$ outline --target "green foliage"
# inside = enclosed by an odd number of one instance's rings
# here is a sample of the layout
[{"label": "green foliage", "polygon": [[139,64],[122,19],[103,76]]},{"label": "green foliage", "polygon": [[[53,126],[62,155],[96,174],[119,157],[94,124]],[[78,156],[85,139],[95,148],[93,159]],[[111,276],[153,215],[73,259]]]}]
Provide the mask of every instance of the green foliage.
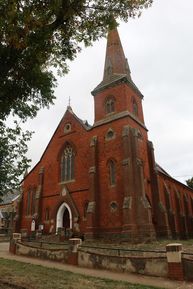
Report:
[{"label": "green foliage", "polygon": [[24,117],[30,116],[34,116],[40,107],[49,105],[54,99],[54,89],[56,82],[53,73],[47,68],[51,66],[57,67],[59,71],[64,73],[68,71],[66,60],[73,60],[76,55],[80,50],[79,43],[82,42],[86,45],[91,45],[92,42],[100,37],[105,35],[107,28],[115,26],[115,19],[119,18],[126,21],[129,17],[139,16],[143,8],[151,5],[152,0],[124,0],[120,1],[114,0],[110,1],[98,0],[93,1],[83,0],[52,0],[54,1],[32,0],[1,0],[0,3],[0,106],[0,119],[4,118],[12,111],[22,117],[24,112]]},{"label": "green foliage", "polygon": [[13,128],[7,127],[1,120],[0,123],[0,196],[8,191],[10,191],[14,188],[18,188],[19,186],[21,173],[22,175],[29,165],[29,160],[25,156],[27,149],[27,141],[29,141],[31,137],[31,132],[27,131],[23,133],[20,127],[15,120]]},{"label": "green foliage", "polygon": [[[116,19],[127,21],[128,17],[134,17],[139,16],[144,8],[148,8],[152,4],[153,0],[113,0],[109,1],[103,0],[54,0],[50,1],[40,0],[0,0],[0,115],[2,135],[0,137],[0,156],[1,162],[0,169],[1,183],[0,190],[3,190],[2,183],[6,184],[5,187],[13,185],[17,178],[14,177],[14,170],[17,177],[26,165],[27,161],[24,156],[27,149],[25,145],[26,141],[31,137],[29,132],[17,134],[18,124],[14,130],[5,127],[5,121],[10,114],[19,117],[22,121],[26,121],[28,117],[35,117],[39,109],[43,107],[48,107],[55,100],[54,89],[56,85],[56,80],[50,67],[56,67],[59,74],[68,73],[67,60],[73,60],[80,50],[80,43],[84,43],[87,46],[100,37],[104,36],[108,28],[113,28],[116,24]],[[19,152],[21,160],[16,165]],[[11,162],[14,156],[14,163]],[[15,142],[13,146],[13,138]]]},{"label": "green foliage", "polygon": [[187,186],[189,186],[192,190],[193,188],[193,177],[187,180],[186,181]]}]

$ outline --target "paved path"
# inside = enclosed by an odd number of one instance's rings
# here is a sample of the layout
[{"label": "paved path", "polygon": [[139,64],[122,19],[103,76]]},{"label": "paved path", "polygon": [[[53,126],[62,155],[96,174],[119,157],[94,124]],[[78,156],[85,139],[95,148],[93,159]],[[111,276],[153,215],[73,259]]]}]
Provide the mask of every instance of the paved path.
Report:
[{"label": "paved path", "polygon": [[112,279],[113,280],[124,281],[135,284],[150,285],[160,287],[167,289],[193,289],[193,283],[182,282],[172,281],[164,278],[158,277],[152,277],[134,274],[124,273],[116,273],[108,271],[103,270],[99,270],[84,268],[58,263],[53,262],[46,260],[36,259],[28,257],[13,255],[8,252],[9,243],[0,243],[0,257],[7,259],[16,260],[22,262],[38,265],[41,265],[45,267],[54,268],[79,274],[102,278]]}]

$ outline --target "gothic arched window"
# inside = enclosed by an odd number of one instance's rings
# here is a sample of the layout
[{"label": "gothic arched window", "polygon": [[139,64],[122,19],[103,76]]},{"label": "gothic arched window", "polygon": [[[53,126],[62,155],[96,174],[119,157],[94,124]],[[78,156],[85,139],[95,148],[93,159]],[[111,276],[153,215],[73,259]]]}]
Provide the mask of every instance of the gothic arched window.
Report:
[{"label": "gothic arched window", "polygon": [[27,193],[27,201],[26,214],[27,216],[30,215],[31,211],[31,191],[30,189]]},{"label": "gothic arched window", "polygon": [[132,107],[133,111],[133,114],[136,116],[138,116],[138,107],[137,103],[133,98],[133,104],[132,102],[133,109]]},{"label": "gothic arched window", "polygon": [[105,140],[109,141],[110,140],[115,138],[115,132],[110,128],[107,132],[105,136]]},{"label": "gothic arched window", "polygon": [[36,198],[36,193],[35,189],[32,193],[31,209],[31,214],[33,215],[35,212]]},{"label": "gothic arched window", "polygon": [[50,209],[47,207],[45,211],[45,219],[47,222],[50,218]]},{"label": "gothic arched window", "polygon": [[69,145],[67,145],[64,150],[62,155],[61,162],[61,181],[69,181],[73,179],[74,179],[74,153],[73,148]]},{"label": "gothic arched window", "polygon": [[84,208],[83,215],[83,219],[86,220],[87,216],[87,212],[89,201],[85,201],[84,206],[83,210]]},{"label": "gothic arched window", "polygon": [[111,113],[115,111],[115,101],[114,97],[108,97],[105,102],[105,110],[107,114]]},{"label": "gothic arched window", "polygon": [[111,186],[115,185],[116,183],[116,165],[114,160],[110,160],[108,163],[109,175],[109,181]]}]

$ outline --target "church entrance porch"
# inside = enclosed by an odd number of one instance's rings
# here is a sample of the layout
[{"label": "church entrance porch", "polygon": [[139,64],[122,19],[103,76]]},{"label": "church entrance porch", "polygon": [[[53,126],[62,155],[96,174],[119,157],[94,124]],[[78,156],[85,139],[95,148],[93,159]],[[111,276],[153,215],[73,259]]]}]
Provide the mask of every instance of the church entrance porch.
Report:
[{"label": "church entrance porch", "polygon": [[62,203],[59,208],[57,212],[56,219],[56,233],[58,234],[65,239],[68,239],[72,230],[72,213],[70,208],[68,204],[66,203]]}]

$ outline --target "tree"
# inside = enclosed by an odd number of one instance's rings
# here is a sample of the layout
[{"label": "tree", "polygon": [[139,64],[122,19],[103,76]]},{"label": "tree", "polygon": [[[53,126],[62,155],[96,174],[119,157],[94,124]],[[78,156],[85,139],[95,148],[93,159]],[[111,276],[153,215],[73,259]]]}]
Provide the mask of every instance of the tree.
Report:
[{"label": "tree", "polygon": [[3,193],[10,192],[13,188],[18,190],[19,186],[19,178],[23,173],[29,165],[29,161],[25,155],[27,151],[27,141],[29,141],[32,133],[28,131],[22,133],[22,130],[15,120],[13,128],[6,127],[4,123],[0,121],[0,167],[0,201]]},{"label": "tree", "polygon": [[86,0],[54,0],[50,1],[40,0],[4,0],[0,2],[0,65],[1,69],[0,76],[0,119],[4,118],[12,111],[22,117],[24,111],[26,116],[34,116],[40,107],[49,105],[54,99],[54,89],[56,82],[52,72],[48,69],[51,65],[56,67],[62,72],[67,72],[67,67],[66,60],[73,60],[76,55],[80,50],[79,43],[82,42],[86,45],[90,45],[95,40],[105,35],[108,27],[112,27],[116,24],[114,19],[119,18],[126,21],[130,17],[139,16],[143,8],[151,6],[152,0],[124,0],[120,1],[114,0],[109,1],[101,0],[90,1]]},{"label": "tree", "polygon": [[[11,135],[17,139],[17,129],[11,131],[6,131],[5,121],[10,114],[19,117],[22,121],[26,121],[28,117],[35,117],[39,109],[43,107],[48,107],[55,100],[54,89],[56,85],[56,79],[50,67],[55,67],[61,75],[68,72],[67,60],[73,60],[80,50],[80,43],[84,43],[87,46],[100,37],[104,36],[108,28],[113,28],[116,24],[116,19],[127,21],[128,17],[134,17],[139,16],[144,8],[148,8],[152,4],[153,0],[94,0],[92,1],[86,0],[0,0],[0,118],[3,131],[11,137]],[[6,155],[5,151],[8,147],[8,138],[6,147],[4,138],[0,136],[1,153],[0,158],[2,159]],[[23,140],[25,142],[25,136],[30,134],[23,133]],[[1,173],[3,161],[0,165],[0,175]],[[22,156],[26,149],[23,147]],[[5,173],[3,178],[7,178]],[[22,134],[20,129],[20,138]],[[4,190],[1,186],[0,190]]]},{"label": "tree", "polygon": [[187,186],[189,186],[192,190],[193,188],[193,177],[187,180],[186,181]]}]

